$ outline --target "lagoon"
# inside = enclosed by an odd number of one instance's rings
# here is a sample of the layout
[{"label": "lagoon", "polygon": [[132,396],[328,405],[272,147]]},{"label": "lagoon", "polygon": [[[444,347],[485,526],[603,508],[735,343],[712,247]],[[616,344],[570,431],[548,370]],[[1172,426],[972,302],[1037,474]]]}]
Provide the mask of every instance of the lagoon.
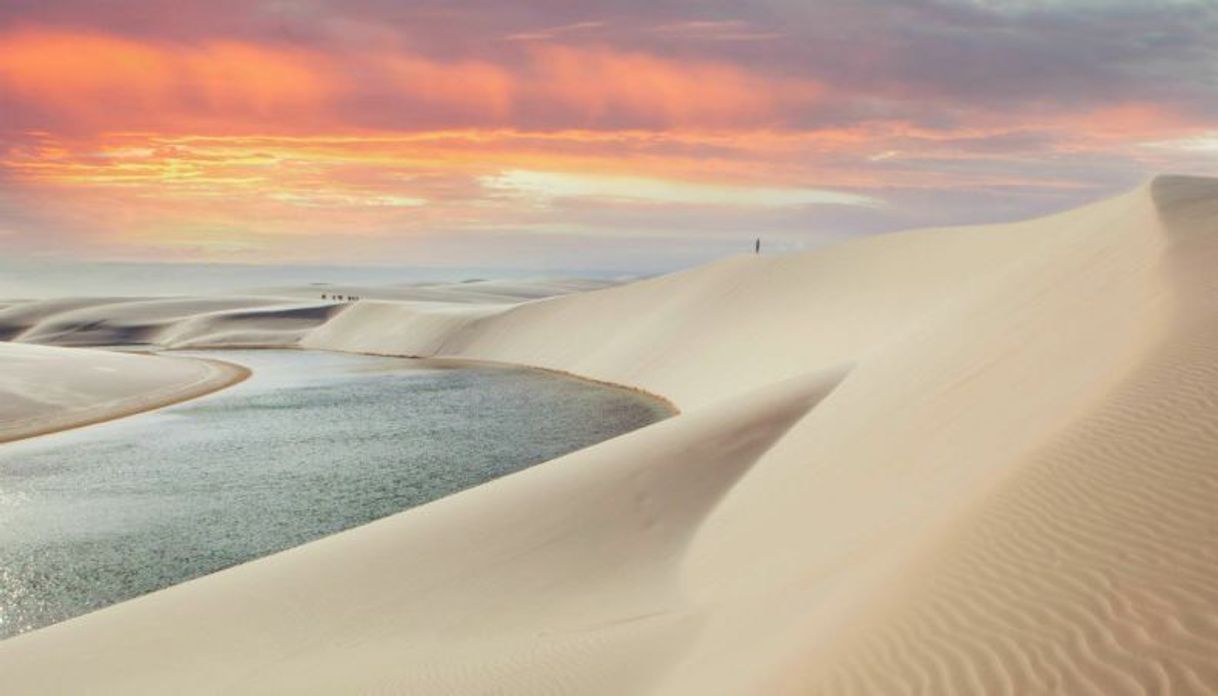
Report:
[{"label": "lagoon", "polygon": [[341,531],[436,499],[650,424],[669,415],[666,405],[633,392],[526,368],[443,364],[420,360],[292,350],[187,352],[249,366],[254,374],[247,382],[200,399],[112,422],[0,446],[0,639],[34,629]]}]

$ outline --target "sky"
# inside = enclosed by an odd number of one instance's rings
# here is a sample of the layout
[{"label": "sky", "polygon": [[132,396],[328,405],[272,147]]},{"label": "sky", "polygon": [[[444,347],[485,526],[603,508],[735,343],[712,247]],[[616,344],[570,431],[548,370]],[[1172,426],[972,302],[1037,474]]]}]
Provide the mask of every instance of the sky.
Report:
[{"label": "sky", "polygon": [[1158,172],[1218,174],[1218,0],[1179,0],[487,0],[5,0],[0,5],[0,259],[29,259],[623,269],[648,272],[678,268],[750,249],[756,236],[772,251],[809,249],[856,236],[907,228],[1013,220],[1053,212],[1131,188]]}]

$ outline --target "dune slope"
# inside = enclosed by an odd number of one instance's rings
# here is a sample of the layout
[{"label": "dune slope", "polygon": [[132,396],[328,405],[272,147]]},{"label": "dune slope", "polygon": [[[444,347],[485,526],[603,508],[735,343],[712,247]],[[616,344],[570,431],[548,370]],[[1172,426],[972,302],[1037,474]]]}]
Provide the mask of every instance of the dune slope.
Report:
[{"label": "dune slope", "polygon": [[803,256],[743,258],[629,285],[499,308],[360,301],[303,336],[306,347],[514,362],[620,383],[670,397],[684,412],[668,421],[381,522],[1,643],[0,670],[19,690],[67,693],[86,687],[125,693],[378,690],[417,693],[1211,693],[1218,687],[1218,468],[1218,294],[1211,272],[1218,260],[1218,181],[1163,176],[1134,192],[1091,206],[1026,223],[923,231],[864,239]]}]

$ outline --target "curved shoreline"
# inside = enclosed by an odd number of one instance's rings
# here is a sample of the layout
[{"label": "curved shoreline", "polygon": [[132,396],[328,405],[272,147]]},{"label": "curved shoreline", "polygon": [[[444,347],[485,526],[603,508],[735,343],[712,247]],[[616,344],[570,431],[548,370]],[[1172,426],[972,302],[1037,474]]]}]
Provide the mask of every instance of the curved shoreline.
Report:
[{"label": "curved shoreline", "polygon": [[422,355],[335,349],[320,347],[302,346],[298,344],[288,345],[259,345],[255,346],[216,344],[162,349],[157,354],[185,351],[266,350],[294,350],[328,352],[414,360],[421,361],[434,366],[485,366],[538,371],[603,387],[629,392],[659,403],[672,416],[681,414],[682,410],[672,399],[662,394],[629,384],[596,378],[575,372],[527,363],[465,357],[457,355]]},{"label": "curved shoreline", "polygon": [[[600,379],[574,372],[532,364],[515,362],[441,355],[432,356],[414,355],[398,355],[349,351],[326,351],[385,357],[395,357],[423,361],[431,365],[482,366],[528,370],[533,370],[606,388],[628,392],[656,402],[668,412],[669,417],[682,414],[682,410],[673,400],[661,394],[628,384]],[[320,348],[304,348],[304,350],[327,350]]]},{"label": "curved shoreline", "polygon": [[10,431],[0,432],[0,444],[24,440],[115,420],[160,409],[211,394],[243,382],[252,374],[251,370],[241,365],[212,359],[174,357],[167,359],[188,360],[209,365],[211,369],[201,378],[187,384],[122,400],[109,408],[102,406],[92,407],[75,417],[70,413],[48,418],[34,417],[27,426],[17,421]]}]

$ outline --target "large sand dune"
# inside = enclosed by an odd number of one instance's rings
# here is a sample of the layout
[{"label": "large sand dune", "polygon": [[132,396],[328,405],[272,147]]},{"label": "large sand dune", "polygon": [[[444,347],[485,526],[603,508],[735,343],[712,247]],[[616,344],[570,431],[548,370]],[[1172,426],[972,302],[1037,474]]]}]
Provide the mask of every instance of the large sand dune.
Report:
[{"label": "large sand dune", "polygon": [[1,643],[0,673],[15,692],[271,692],[795,694],[812,693],[1215,693],[1218,681],[1218,274],[1218,181],[1164,176],[1124,197],[1027,223],[913,232],[865,239],[801,256],[738,258],[664,278],[517,305],[357,302],[302,335],[307,347],[523,363],[619,383],[667,396],[683,410],[668,421],[380,522]]}]

